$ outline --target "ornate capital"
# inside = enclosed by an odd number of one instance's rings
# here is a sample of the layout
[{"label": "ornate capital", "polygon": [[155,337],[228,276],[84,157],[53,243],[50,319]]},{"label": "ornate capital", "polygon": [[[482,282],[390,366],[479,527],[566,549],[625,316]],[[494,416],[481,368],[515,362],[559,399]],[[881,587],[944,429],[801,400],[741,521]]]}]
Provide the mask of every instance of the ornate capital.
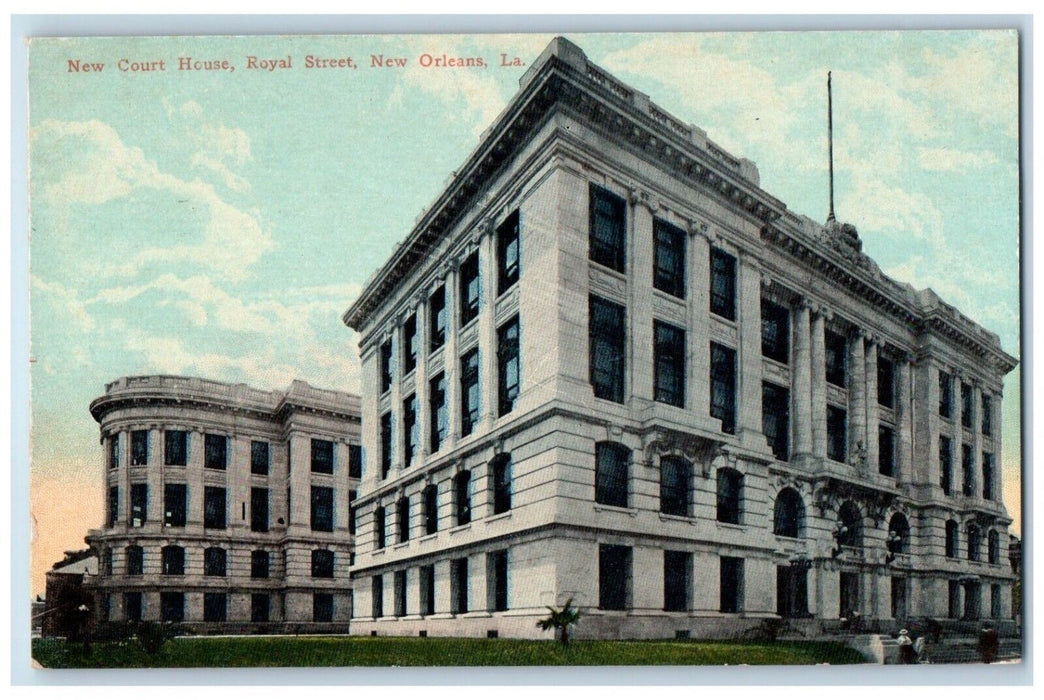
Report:
[{"label": "ornate capital", "polygon": [[655,466],[655,458],[661,456],[680,456],[688,460],[700,469],[704,477],[709,476],[712,463],[722,452],[722,443],[701,437],[666,429],[654,429],[643,435],[643,463],[650,468]]},{"label": "ornate capital", "polygon": [[700,236],[708,240],[709,225],[705,222],[697,220],[693,220],[688,222],[688,232],[691,237]]},{"label": "ornate capital", "polygon": [[628,202],[632,207],[640,205],[645,207],[651,214],[655,214],[660,208],[660,203],[656,200],[646,191],[640,188],[634,187],[628,189]]}]

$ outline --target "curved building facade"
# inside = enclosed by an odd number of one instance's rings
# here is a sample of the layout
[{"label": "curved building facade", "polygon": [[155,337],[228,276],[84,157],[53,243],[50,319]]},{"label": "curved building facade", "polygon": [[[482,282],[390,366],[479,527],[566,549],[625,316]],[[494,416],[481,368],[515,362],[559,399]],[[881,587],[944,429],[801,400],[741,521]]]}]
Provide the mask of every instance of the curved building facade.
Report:
[{"label": "curved building facade", "polygon": [[352,605],[348,571],[352,556],[350,505],[361,469],[359,397],[346,393],[319,389],[295,380],[286,392],[256,390],[245,385],[174,376],[142,376],[117,379],[89,407],[98,423],[106,490],[104,525],[86,538],[99,557],[98,575],[87,577],[99,620],[171,620],[205,632],[283,631],[287,630],[346,631]]}]

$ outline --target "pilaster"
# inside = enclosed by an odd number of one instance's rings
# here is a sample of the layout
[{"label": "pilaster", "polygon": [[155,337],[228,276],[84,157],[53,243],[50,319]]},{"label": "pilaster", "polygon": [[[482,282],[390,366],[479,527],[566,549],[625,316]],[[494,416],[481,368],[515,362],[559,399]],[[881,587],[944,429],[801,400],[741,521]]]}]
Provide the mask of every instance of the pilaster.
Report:
[{"label": "pilaster", "polygon": [[495,268],[496,264],[494,226],[492,220],[486,218],[479,225],[476,235],[479,254],[479,314],[478,321],[480,375],[479,384],[481,399],[481,417],[476,430],[489,430],[496,418],[497,403],[496,398],[497,385],[496,376],[496,338],[495,315],[496,289]]},{"label": "pilaster", "polygon": [[850,428],[848,458],[864,469],[868,466],[865,462],[866,446],[866,410],[864,334],[859,330],[851,335],[849,345],[849,373],[847,385],[849,408],[848,424]]},{"label": "pilaster", "polygon": [[686,340],[689,352],[687,379],[686,385],[691,398],[688,406],[695,414],[699,423],[706,424],[710,423],[709,406],[710,398],[709,387],[710,365],[709,342],[709,294],[710,284],[709,261],[710,247],[706,234],[707,224],[693,222],[689,226],[687,272],[688,270],[687,307],[688,329]]},{"label": "pilaster", "polygon": [[793,337],[793,379],[792,383],[794,415],[794,459],[800,462],[807,460],[811,455],[813,444],[812,371],[810,325],[810,309],[808,303],[803,300],[796,310]]},{"label": "pilaster", "polygon": [[737,413],[737,420],[740,438],[744,444],[764,451],[768,449],[763,436],[761,395],[762,369],[761,340],[761,272],[755,259],[747,254],[741,253],[739,263],[739,296],[738,300],[739,326]]},{"label": "pilaster", "polygon": [[875,337],[868,337],[865,350],[865,393],[866,417],[865,430],[866,440],[865,444],[866,452],[867,468],[871,474],[879,473],[879,418],[877,388],[877,363],[880,344],[880,340]]},{"label": "pilaster", "polygon": [[[897,482],[901,484],[914,482],[912,471],[913,448],[912,421],[913,410],[912,399],[912,378],[910,358],[904,354],[896,360],[898,372],[898,379],[896,385],[896,419],[898,436],[896,458],[896,474]],[[928,452],[922,448],[921,452],[927,456]]]},{"label": "pilaster", "polygon": [[825,323],[827,312],[823,307],[818,307],[812,316],[810,357],[811,361],[810,377],[811,387],[811,421],[812,449],[814,458],[822,463],[826,458],[827,435],[826,426],[826,406],[825,351]]},{"label": "pilaster", "polygon": [[652,299],[653,245],[653,215],[658,206],[645,191],[631,190],[628,197],[630,206],[629,257],[627,268],[629,279],[628,320],[630,339],[627,350],[627,366],[631,373],[630,391],[633,408],[640,410],[652,403],[654,395],[653,386],[654,378],[653,365],[654,345]]}]

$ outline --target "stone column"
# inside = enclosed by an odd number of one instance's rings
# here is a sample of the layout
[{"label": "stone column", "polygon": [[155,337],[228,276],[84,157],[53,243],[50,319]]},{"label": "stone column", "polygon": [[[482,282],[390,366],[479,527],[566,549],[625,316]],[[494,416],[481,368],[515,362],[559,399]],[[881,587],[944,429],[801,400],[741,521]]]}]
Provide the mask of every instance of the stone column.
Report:
[{"label": "stone column", "polygon": [[[861,331],[857,331],[850,337],[849,348],[849,375],[847,379],[848,403],[849,448],[848,453],[850,462],[857,462],[861,453],[865,453],[866,443],[866,410],[864,336]],[[861,467],[866,468],[864,463]]]},{"label": "stone column", "polygon": [[464,256],[456,260],[450,260],[448,268],[444,274],[445,286],[446,321],[444,352],[444,374],[446,381],[447,432],[443,449],[453,449],[460,433],[460,395],[459,380],[460,376],[458,347],[459,313],[458,267]]},{"label": "stone column", "polygon": [[428,438],[430,418],[428,409],[429,391],[429,374],[427,370],[430,344],[429,340],[428,303],[426,293],[422,291],[415,308],[417,328],[417,366],[415,370],[415,389],[417,412],[416,416],[418,436],[418,444],[414,458],[416,464],[421,464],[429,452],[429,442]]},{"label": "stone column", "polygon": [[710,401],[709,385],[710,367],[709,332],[709,292],[710,284],[709,261],[709,242],[707,236],[707,225],[699,222],[692,222],[689,228],[687,270],[688,274],[687,305],[688,331],[686,339],[689,351],[686,386],[689,393],[687,407],[695,413],[698,423],[706,425],[711,421],[709,413]]},{"label": "stone column", "polygon": [[866,345],[865,358],[865,392],[866,418],[865,429],[866,441],[865,443],[868,473],[875,474],[879,473],[879,418],[877,388],[877,361],[880,344],[879,338],[868,336]]},{"label": "stone column", "polygon": [[119,517],[117,523],[126,527],[130,527],[131,501],[131,479],[130,456],[130,430],[119,430],[119,449],[117,466],[120,490],[118,508]]},{"label": "stone column", "polygon": [[654,344],[652,298],[652,273],[654,265],[653,230],[653,216],[658,207],[647,192],[632,189],[629,194],[631,228],[628,246],[630,253],[626,269],[630,279],[627,317],[630,340],[626,348],[627,362],[630,377],[629,394],[633,401],[633,407],[640,409],[653,402],[654,394]]},{"label": "stone column", "polygon": [[761,272],[754,257],[741,252],[739,261],[738,280],[739,346],[738,350],[737,425],[742,444],[764,451],[768,449],[762,430],[761,383],[762,379],[761,328]]},{"label": "stone column", "polygon": [[802,463],[808,460],[812,451],[812,428],[813,424],[812,405],[812,377],[810,322],[810,307],[804,299],[796,309],[793,337],[793,379],[792,383],[794,422],[794,460]]},{"label": "stone column", "polygon": [[146,468],[147,472],[148,495],[146,507],[146,521],[149,527],[157,527],[163,523],[163,482],[162,451],[158,445],[162,440],[162,432],[154,429],[145,428],[147,432],[147,464]]},{"label": "stone column", "polygon": [[[896,387],[896,395],[895,408],[897,428],[896,471],[897,482],[901,484],[913,482],[912,466],[912,416],[913,412],[910,357],[904,354],[896,360],[898,371],[898,379]],[[929,458],[927,450],[924,457]]]},{"label": "stone column", "polygon": [[811,420],[812,448],[814,458],[822,463],[826,458],[827,433],[826,428],[826,392],[825,365],[825,323],[827,312],[821,305],[815,312],[812,318],[811,335]]},{"label": "stone column", "polygon": [[[408,316],[408,312],[402,312],[393,316],[391,332],[392,343],[391,382],[389,411],[391,415],[391,428],[392,435],[390,468],[388,478],[393,479],[397,477],[405,467],[403,460],[404,451],[402,430],[403,422],[402,401],[404,397],[402,390],[403,364],[402,360],[404,345],[403,324]],[[297,448],[295,444],[294,455],[296,456]]]},{"label": "stone column", "polygon": [[479,424],[474,430],[489,430],[496,419],[497,405],[497,381],[495,304],[497,295],[496,284],[496,260],[493,221],[485,218],[480,224],[475,235],[479,253],[479,305],[478,328],[480,374],[479,385],[481,399]]},{"label": "stone column", "polygon": [[994,460],[994,498],[996,502],[1002,503],[1002,444],[1002,393],[998,391],[991,395],[991,423]]},{"label": "stone column", "polygon": [[204,453],[204,431],[198,428],[185,427],[188,443],[187,465],[184,469],[187,494],[186,513],[186,526],[188,530],[197,532],[201,530],[203,521],[204,497],[204,471],[203,467]]},{"label": "stone column", "polygon": [[[973,497],[977,500],[983,499],[984,479],[983,441],[981,430],[981,409],[982,387],[978,379],[972,381],[972,425],[971,432],[973,436],[972,450],[974,463],[976,467],[973,471]],[[994,471],[996,471],[997,457],[994,457]]]}]

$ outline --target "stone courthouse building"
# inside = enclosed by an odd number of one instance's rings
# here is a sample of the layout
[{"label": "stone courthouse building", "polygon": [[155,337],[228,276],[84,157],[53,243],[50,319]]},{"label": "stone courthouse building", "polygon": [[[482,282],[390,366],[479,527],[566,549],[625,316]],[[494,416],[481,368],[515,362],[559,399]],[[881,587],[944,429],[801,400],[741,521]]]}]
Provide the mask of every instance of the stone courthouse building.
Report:
[{"label": "stone courthouse building", "polygon": [[361,334],[363,442],[367,458],[356,506],[353,633],[536,637],[547,606],[571,600],[583,611],[579,637],[728,636],[776,615],[834,625],[855,613],[888,626],[913,618],[1010,619],[1007,517],[1000,491],[1002,378],[1016,365],[997,338],[927,290],[919,291],[882,275],[851,225],[814,223],[760,188],[755,163],[736,157],[590,62],[575,44],[556,38],[523,77],[517,93],[437,199],[343,317]]},{"label": "stone courthouse building", "polygon": [[349,571],[351,557],[350,504],[362,468],[358,397],[294,381],[286,392],[256,390],[247,386],[176,376],[142,376],[117,379],[89,407],[100,426],[106,490],[104,525],[86,537],[99,559],[98,573],[85,583],[94,596],[96,621],[157,620],[180,622],[202,632],[292,631],[346,631],[351,609]]}]

